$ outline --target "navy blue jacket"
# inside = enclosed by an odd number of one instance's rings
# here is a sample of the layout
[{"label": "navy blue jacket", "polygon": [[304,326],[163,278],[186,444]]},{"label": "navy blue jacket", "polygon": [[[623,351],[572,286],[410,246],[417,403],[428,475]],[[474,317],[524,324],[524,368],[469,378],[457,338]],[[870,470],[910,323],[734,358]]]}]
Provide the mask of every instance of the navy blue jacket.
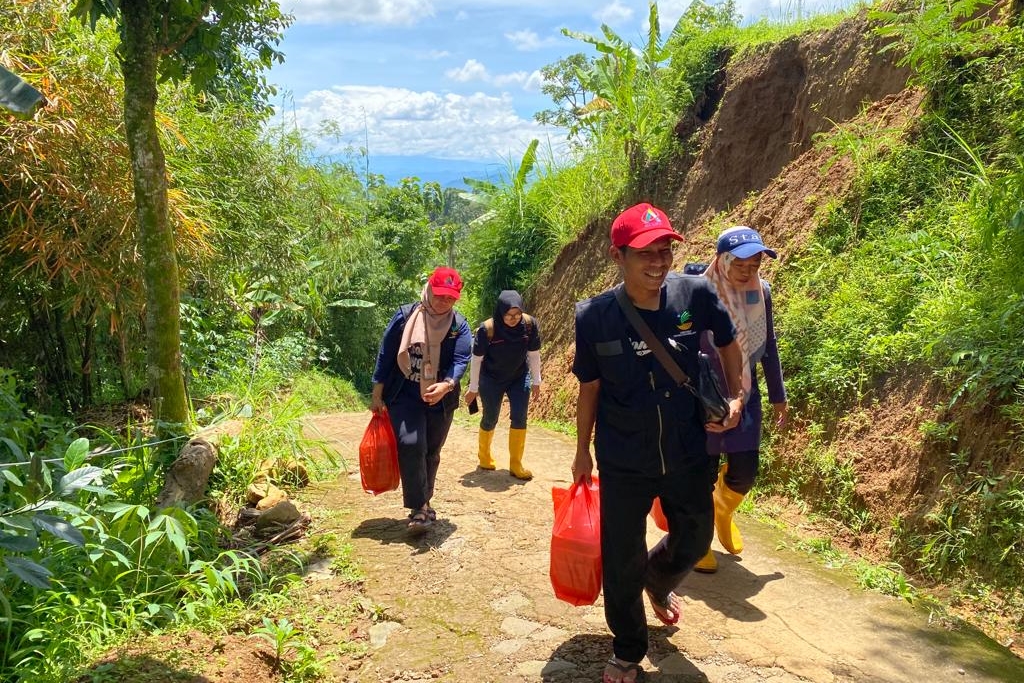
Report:
[{"label": "navy blue jacket", "polygon": [[[660,475],[707,457],[705,432],[694,397],[688,389],[677,385],[629,323],[615,298],[614,291],[610,290],[576,304],[576,347],[573,372],[582,383],[601,379],[595,427],[595,454],[599,471],[619,474]],[[674,359],[689,376],[696,376],[701,332],[711,330],[719,347],[733,342],[735,331],[728,312],[720,302],[713,286],[706,278],[670,273],[662,287],[659,311],[637,310]]]},{"label": "navy blue jacket", "polygon": [[[390,405],[404,389],[419,395],[419,382],[412,382],[406,379],[397,365],[397,354],[406,322],[417,303],[400,306],[389,323],[384,332],[372,378],[373,383],[384,383],[383,397],[385,404]],[[455,380],[456,386],[454,391],[448,393],[441,402],[447,410],[452,410],[457,406],[460,390],[459,383],[469,364],[472,336],[466,319],[455,310],[452,327],[441,344],[439,366],[437,370],[438,381],[450,378]]]}]

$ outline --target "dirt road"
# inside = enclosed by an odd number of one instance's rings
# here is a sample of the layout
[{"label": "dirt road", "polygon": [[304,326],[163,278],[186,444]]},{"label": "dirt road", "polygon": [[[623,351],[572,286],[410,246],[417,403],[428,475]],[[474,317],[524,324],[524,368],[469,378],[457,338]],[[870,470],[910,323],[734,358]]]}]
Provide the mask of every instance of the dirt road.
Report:
[{"label": "dirt road", "polygon": [[[349,681],[437,680],[483,682],[549,681],[553,682],[598,682],[611,647],[600,600],[593,606],[575,608],[554,598],[548,575],[552,485],[567,486],[574,443],[566,436],[533,427],[528,434],[526,464],[536,477],[528,483],[512,479],[507,470],[483,471],[476,468],[476,427],[460,415],[444,450],[433,504],[439,515],[437,523],[419,538],[408,535],[399,491],[373,497],[361,491],[356,452],[369,413],[317,416],[309,423],[345,458],[352,470],[337,483],[308,491],[311,504],[335,511],[337,529],[350,531],[356,559],[368,578],[360,590],[382,617],[368,631],[369,653],[349,663],[339,675]],[[902,601],[857,589],[844,577],[824,569],[802,555],[779,549],[781,533],[743,518],[746,549],[741,557],[720,555],[720,571],[714,575],[690,574],[676,591],[684,596],[685,608],[678,627],[664,628],[647,608],[652,637],[645,680],[661,682],[865,682],[1024,681],[1024,663],[993,642],[973,633],[950,631]],[[494,441],[497,463],[507,468],[507,432],[500,425]],[[661,532],[650,522],[648,543],[656,542]]]}]

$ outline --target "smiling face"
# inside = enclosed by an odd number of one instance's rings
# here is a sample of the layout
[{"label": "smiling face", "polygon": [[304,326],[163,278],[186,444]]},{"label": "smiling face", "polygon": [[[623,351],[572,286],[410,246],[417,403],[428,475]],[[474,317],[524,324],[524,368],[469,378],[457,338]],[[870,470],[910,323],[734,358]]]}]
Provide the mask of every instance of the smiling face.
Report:
[{"label": "smiling face", "polygon": [[740,287],[748,285],[752,281],[756,281],[759,275],[759,269],[763,257],[763,253],[758,253],[750,257],[742,259],[734,259],[729,266],[728,271],[726,275],[729,282],[734,285]]},{"label": "smiling face", "polygon": [[668,237],[663,237],[641,248],[619,247],[611,247],[611,256],[622,269],[624,282],[628,290],[650,294],[658,292],[672,266],[675,240]]}]

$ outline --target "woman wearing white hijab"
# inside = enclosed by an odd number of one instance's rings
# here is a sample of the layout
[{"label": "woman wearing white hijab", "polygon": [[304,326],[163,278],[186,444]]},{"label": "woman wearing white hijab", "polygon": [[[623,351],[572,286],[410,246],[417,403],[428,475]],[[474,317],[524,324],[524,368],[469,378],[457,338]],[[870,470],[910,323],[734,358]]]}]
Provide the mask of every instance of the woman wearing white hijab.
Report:
[{"label": "woman wearing white hijab", "polygon": [[[786,395],[774,328],[770,285],[759,277],[759,269],[764,255],[777,259],[777,252],[765,246],[758,232],[746,226],[734,226],[719,235],[716,256],[703,274],[716,285],[719,298],[728,310],[737,332],[736,336],[746,359],[743,375],[744,392],[748,397],[739,425],[730,431],[708,434],[708,453],[717,457],[725,453],[726,463],[721,466],[714,492],[716,534],[721,544],[730,553],[739,554],[743,547],[742,537],[733,520],[733,514],[753,485],[758,471],[762,418],[762,409],[757,380],[757,364],[762,367],[777,427],[785,423],[787,412]],[[710,548],[694,570],[711,574],[717,570],[717,560]],[[713,354],[714,345],[707,339],[702,339],[702,350]]]},{"label": "woman wearing white hijab", "polygon": [[435,521],[436,513],[430,505],[440,459],[440,452],[446,440],[458,401],[459,383],[469,364],[472,338],[467,320],[452,308],[460,296],[463,282],[455,269],[439,266],[432,273],[423,289],[421,300],[401,307],[395,314],[384,332],[374,371],[370,410],[378,413],[386,407],[396,436],[404,506],[410,509],[408,527],[414,531],[423,531]]}]

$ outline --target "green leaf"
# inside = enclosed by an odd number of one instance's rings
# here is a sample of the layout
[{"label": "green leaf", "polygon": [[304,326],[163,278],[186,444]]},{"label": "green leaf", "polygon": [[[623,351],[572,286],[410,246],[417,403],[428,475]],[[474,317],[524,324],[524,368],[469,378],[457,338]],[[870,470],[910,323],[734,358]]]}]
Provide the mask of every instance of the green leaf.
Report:
[{"label": "green leaf", "polygon": [[0,437],[0,441],[8,446],[12,453],[19,462],[25,460],[25,455],[23,449],[18,443],[7,437]]},{"label": "green leaf", "polygon": [[84,547],[85,543],[85,538],[81,531],[66,521],[58,517],[47,515],[37,515],[33,518],[33,522],[38,529],[46,531],[55,536],[78,547]]},{"label": "green leaf", "polygon": [[65,465],[68,470],[74,470],[82,465],[87,459],[89,448],[89,440],[85,438],[78,438],[70,444],[66,450],[64,458]]},{"label": "green leaf", "polygon": [[148,509],[143,506],[133,505],[117,502],[112,502],[99,507],[102,511],[114,514],[111,521],[115,521],[122,517],[130,512],[135,511],[138,516],[143,519],[148,516]]},{"label": "green leaf", "polygon": [[50,587],[49,581],[52,575],[50,571],[44,567],[32,561],[18,557],[4,557],[3,560],[9,571],[26,583],[37,588],[46,589]]},{"label": "green leaf", "polygon": [[341,299],[327,304],[328,307],[347,308],[368,308],[375,307],[377,303],[358,299]]},{"label": "green leaf", "polygon": [[0,475],[14,486],[19,487],[23,486],[23,483],[20,478],[18,478],[11,468],[4,467],[0,469]]},{"label": "green leaf", "polygon": [[12,534],[0,531],[0,548],[14,552],[25,553],[31,552],[38,548],[38,541],[34,534],[28,535]]},{"label": "green leaf", "polygon": [[0,517],[0,523],[10,528],[12,528],[27,532],[34,532],[34,528],[31,522],[31,518],[24,515],[5,515]]},{"label": "green leaf", "polygon": [[[103,473],[103,469],[95,466],[87,466],[68,472],[60,481],[56,489],[57,494],[65,496],[81,489],[99,479]],[[69,446],[69,455],[71,450]]]}]

